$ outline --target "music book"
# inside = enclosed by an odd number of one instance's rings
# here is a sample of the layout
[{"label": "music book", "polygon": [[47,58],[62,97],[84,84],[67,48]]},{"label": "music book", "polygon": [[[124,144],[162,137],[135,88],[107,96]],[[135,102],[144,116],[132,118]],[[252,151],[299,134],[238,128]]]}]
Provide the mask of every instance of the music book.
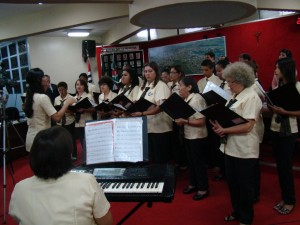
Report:
[{"label": "music book", "polygon": [[218,121],[220,125],[224,128],[230,127],[241,124],[247,123],[248,121],[233,111],[226,107],[222,104],[214,104],[199,112],[206,116],[206,118],[214,121]]},{"label": "music book", "polygon": [[163,102],[159,107],[166,113],[174,120],[180,118],[186,119],[193,115],[196,111],[186,102],[176,93],[173,93],[170,97]]},{"label": "music book", "polygon": [[99,104],[99,97],[101,93],[93,92],[93,97],[96,104]]},{"label": "music book", "polygon": [[225,105],[230,96],[229,96],[228,92],[227,92],[221,88],[217,85],[210,81],[208,81],[204,89],[203,93],[200,93],[201,95],[205,100],[208,106],[209,105],[216,104],[216,103],[220,103]]},{"label": "music book", "polygon": [[104,101],[94,107],[97,111],[101,111],[108,112],[113,110],[113,108],[110,102]]},{"label": "music book", "polygon": [[291,82],[290,82],[286,84],[266,93],[267,99],[269,103],[269,104],[277,106],[282,108],[288,111],[295,111],[300,110],[300,95],[295,85]]},{"label": "music book", "polygon": [[155,104],[149,101],[144,98],[141,98],[138,100],[126,110],[126,111],[130,113],[137,112],[143,112],[147,110],[152,106],[155,106]]},{"label": "music book", "polygon": [[90,121],[86,122],[85,127],[86,149],[86,165],[93,164],[115,162],[131,162],[148,161],[148,147],[147,124],[147,117],[131,117],[129,118],[118,118],[106,120],[94,121]]},{"label": "music book", "polygon": [[206,103],[208,106],[213,104],[217,104],[217,103],[225,105],[227,101],[227,100],[215,92],[216,91],[211,90],[205,93],[200,93],[201,96],[205,99]]},{"label": "music book", "polygon": [[118,95],[111,101],[112,105],[118,109],[125,111],[133,105],[135,104],[128,98],[123,94],[120,94]]},{"label": "music book", "polygon": [[69,110],[75,111],[76,110],[82,108],[87,109],[93,107],[93,105],[88,98],[88,97],[84,98],[83,100],[79,101],[75,104],[69,106]]}]

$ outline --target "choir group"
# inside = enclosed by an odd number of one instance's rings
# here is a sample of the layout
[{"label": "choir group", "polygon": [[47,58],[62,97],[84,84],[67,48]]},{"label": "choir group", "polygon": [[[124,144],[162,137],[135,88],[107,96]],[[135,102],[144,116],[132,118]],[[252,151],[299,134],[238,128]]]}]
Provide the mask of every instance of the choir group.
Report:
[{"label": "choir group", "polygon": [[[84,127],[86,121],[96,119],[100,120],[110,118],[147,116],[149,158],[152,163],[166,163],[175,162],[179,169],[189,169],[189,182],[183,191],[184,195],[194,193],[192,200],[202,200],[209,196],[208,167],[214,167],[216,172],[215,180],[226,179],[230,195],[232,210],[223,220],[228,221],[238,221],[242,224],[252,224],[254,216],[253,204],[259,200],[260,173],[259,166],[259,147],[264,135],[264,126],[262,114],[263,106],[266,100],[265,93],[257,87],[258,78],[257,65],[251,58],[249,54],[240,54],[238,62],[230,63],[227,57],[223,57],[216,63],[212,52],[208,52],[200,66],[204,77],[197,82],[194,78],[185,75],[181,65],[170,66],[161,73],[156,62],[150,62],[144,65],[143,77],[138,77],[133,68],[123,68],[118,90],[115,90],[115,82],[108,76],[102,76],[97,87],[87,81],[87,75],[83,73],[75,83],[75,97],[68,92],[68,85],[63,81],[51,86],[50,78],[39,68],[32,69],[28,72],[27,79],[28,86],[23,107],[28,123],[28,131],[26,141],[26,151],[36,151],[40,143],[36,137],[45,138],[51,135],[46,132],[38,133],[51,127],[51,120],[68,131],[71,144],[74,148],[70,149],[73,161],[77,159],[76,139],[79,139],[83,149],[82,158],[85,163],[85,140]],[[298,135],[297,119],[300,115],[300,109],[290,111],[279,106],[273,105],[268,103],[268,108],[273,114],[270,128],[281,190],[281,199],[275,204],[274,209],[280,214],[287,214],[291,213],[296,202],[293,176],[292,171],[292,155]],[[230,97],[224,106],[244,118],[246,122],[231,127],[223,127],[220,121],[209,119],[199,112],[210,106],[202,95],[209,81],[228,93]],[[272,89],[278,88],[288,83],[292,82],[300,94],[300,84],[297,80],[296,65],[289,50],[283,49],[280,53],[275,65]],[[96,110],[94,106],[104,103],[110,103],[117,95],[123,95],[133,102],[143,98],[154,104],[144,111],[127,112],[121,109],[107,110]],[[160,106],[173,92],[177,94],[190,106],[195,110],[194,114],[187,118],[171,119],[165,112],[161,110]],[[10,212],[18,221],[22,220],[18,207],[18,190],[14,190]],[[91,101],[91,106],[70,111],[70,106],[77,104],[87,98]],[[109,205],[102,199],[106,208],[100,216],[107,215]],[[34,169],[38,165],[31,165]],[[56,87],[58,92],[54,94]]]}]

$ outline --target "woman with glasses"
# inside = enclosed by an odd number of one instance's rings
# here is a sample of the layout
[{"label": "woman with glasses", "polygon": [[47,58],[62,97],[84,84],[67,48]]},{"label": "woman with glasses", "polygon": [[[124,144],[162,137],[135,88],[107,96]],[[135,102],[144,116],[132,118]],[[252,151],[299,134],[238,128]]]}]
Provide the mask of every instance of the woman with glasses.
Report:
[{"label": "woman with glasses", "polygon": [[210,121],[213,126],[213,131],[221,137],[221,144],[220,149],[225,155],[225,163],[226,179],[228,184],[233,212],[224,218],[225,221],[231,221],[238,220],[241,225],[252,224],[254,216],[253,202],[255,191],[255,185],[256,173],[254,169],[257,164],[259,153],[259,135],[256,128],[262,106],[262,103],[259,97],[252,87],[255,81],[255,75],[253,70],[250,66],[243,62],[236,62],[227,66],[223,71],[223,77],[227,82],[233,94],[232,98],[227,102],[226,107],[233,111],[248,121],[248,122],[234,126],[225,128],[220,125],[218,121]]}]

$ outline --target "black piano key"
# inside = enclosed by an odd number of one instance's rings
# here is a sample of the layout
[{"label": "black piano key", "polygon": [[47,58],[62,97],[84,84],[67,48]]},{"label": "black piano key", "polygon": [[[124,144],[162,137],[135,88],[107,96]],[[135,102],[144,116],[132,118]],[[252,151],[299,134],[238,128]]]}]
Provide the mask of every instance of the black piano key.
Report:
[{"label": "black piano key", "polygon": [[156,182],[155,187],[156,188],[158,188],[159,184],[159,182]]},{"label": "black piano key", "polygon": [[150,188],[151,186],[151,182],[149,182],[147,186],[147,188]]},{"label": "black piano key", "polygon": [[131,184],[131,182],[128,182],[126,186],[126,188],[129,188]]},{"label": "black piano key", "polygon": [[140,188],[142,189],[144,187],[145,183],[141,183],[141,187]]},{"label": "black piano key", "polygon": [[127,183],[125,181],[123,185],[122,184],[122,189],[124,189],[126,187]]},{"label": "black piano key", "polygon": [[138,189],[141,184],[139,181],[136,186],[136,189]]},{"label": "black piano key", "polygon": [[102,185],[102,187],[104,190],[107,184],[107,182],[103,182]]},{"label": "black piano key", "polygon": [[155,182],[152,182],[151,184],[151,188],[154,188],[155,184]]},{"label": "black piano key", "polygon": [[132,189],[135,183],[131,183],[130,188],[131,189]]},{"label": "black piano key", "polygon": [[110,181],[106,186],[106,188],[109,188],[112,184]]},{"label": "black piano key", "polygon": [[118,184],[118,182],[115,182],[112,187],[112,188],[116,188],[116,187]]},{"label": "black piano key", "polygon": [[121,182],[118,182],[116,188],[119,188],[121,184]]}]

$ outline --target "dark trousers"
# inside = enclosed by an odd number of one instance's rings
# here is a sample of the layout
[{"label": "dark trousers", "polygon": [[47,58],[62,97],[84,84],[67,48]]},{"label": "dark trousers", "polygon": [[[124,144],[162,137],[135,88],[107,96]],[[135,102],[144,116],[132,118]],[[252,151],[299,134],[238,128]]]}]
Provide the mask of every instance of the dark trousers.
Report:
[{"label": "dark trousers", "polygon": [[172,155],[175,160],[175,163],[180,166],[185,166],[187,163],[187,155],[186,150],[184,146],[184,132],[183,127],[178,126],[174,121],[173,125],[173,129],[171,139],[172,151]]},{"label": "dark trousers", "polygon": [[295,192],[293,172],[292,165],[292,159],[297,137],[297,134],[293,134],[289,136],[284,137],[280,136],[278,132],[272,132],[272,144],[276,162],[279,181],[280,186],[281,190],[282,199],[286,204],[290,204],[292,205],[296,203]]},{"label": "dark trousers", "polygon": [[233,215],[240,220],[241,223],[250,224],[252,223],[254,215],[253,203],[255,188],[255,168],[257,164],[258,159],[245,159],[233,157],[225,155],[225,162],[226,176],[230,194],[233,211]]},{"label": "dark trousers", "polygon": [[85,132],[84,127],[76,127],[75,130],[76,138],[79,138],[80,140],[80,141],[82,148],[82,164],[85,164],[86,162],[86,152],[85,137]]},{"label": "dark trousers", "polygon": [[212,129],[212,125],[207,121],[206,125],[208,133],[207,142],[206,155],[207,165],[210,167],[222,167],[219,157],[220,157],[219,152],[220,152],[219,148],[221,143],[220,142],[220,138]]},{"label": "dark trousers", "polygon": [[63,125],[64,128],[68,130],[72,137],[73,138],[73,142],[74,148],[73,147],[72,157],[77,157],[77,145],[76,141],[75,128],[75,120],[74,122],[68,125]]},{"label": "dark trousers", "polygon": [[185,146],[187,151],[188,161],[190,169],[190,177],[189,181],[191,186],[195,186],[199,191],[208,191],[208,177],[206,164],[205,159],[205,154],[207,143],[207,138],[203,138],[201,139],[196,139],[188,140],[190,139],[185,139]]},{"label": "dark trousers", "polygon": [[150,161],[154,163],[167,163],[170,157],[169,154],[170,154],[171,144],[171,132],[166,132],[164,133],[149,133],[148,136],[148,149],[149,153]]}]

